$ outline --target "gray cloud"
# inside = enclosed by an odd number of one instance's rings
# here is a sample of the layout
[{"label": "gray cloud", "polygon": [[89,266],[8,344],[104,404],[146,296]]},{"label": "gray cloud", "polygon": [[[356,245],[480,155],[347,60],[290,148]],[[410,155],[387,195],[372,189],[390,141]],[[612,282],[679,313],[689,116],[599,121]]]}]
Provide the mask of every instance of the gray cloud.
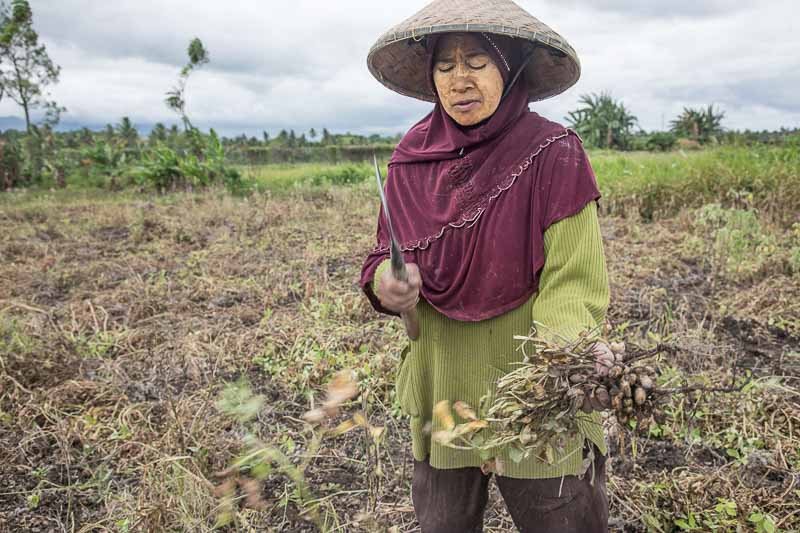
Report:
[{"label": "gray cloud", "polygon": [[[187,105],[195,123],[231,134],[326,127],[336,131],[395,133],[403,131],[429,111],[431,106],[389,92],[369,75],[365,65],[367,51],[379,34],[423,6],[427,1],[391,2],[295,0],[286,2],[251,0],[223,3],[206,0],[117,0],[109,3],[92,0],[42,0],[34,5],[36,24],[54,60],[62,66],[62,81],[52,92],[69,110],[64,121],[94,125],[116,121],[126,114],[139,125],[177,121],[163,104],[164,94],[174,83],[190,39],[198,35],[210,50],[212,62],[191,78]],[[765,4],[716,0],[676,1],[670,3],[617,0],[570,0],[535,2],[531,0],[518,3],[568,38],[580,55],[584,73],[578,85],[559,97],[532,106],[547,117],[561,121],[582,93],[609,90],[636,114],[645,130],[662,127],[685,106],[715,103],[727,110],[726,127],[758,129],[800,125],[800,100],[794,96],[800,79],[800,33],[796,17],[790,16],[794,0],[775,0]],[[20,114],[12,103],[0,102],[0,116]]]},{"label": "gray cloud", "polygon": [[745,10],[758,4],[753,0],[673,0],[666,2],[658,0],[547,0],[551,3],[567,8],[578,8],[601,12],[613,12],[628,16],[635,15],[661,19],[675,17],[682,17],[713,16],[724,15]]}]

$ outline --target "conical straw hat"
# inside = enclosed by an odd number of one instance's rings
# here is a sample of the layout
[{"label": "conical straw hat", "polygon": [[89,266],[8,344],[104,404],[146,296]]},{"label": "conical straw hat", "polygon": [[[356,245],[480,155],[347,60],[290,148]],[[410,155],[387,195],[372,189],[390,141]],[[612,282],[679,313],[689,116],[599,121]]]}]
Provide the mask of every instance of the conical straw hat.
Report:
[{"label": "conical straw hat", "polygon": [[533,57],[526,67],[525,73],[530,89],[530,101],[542,100],[565,91],[577,82],[580,76],[580,63],[576,53],[564,38],[510,0],[435,0],[416,14],[391,29],[381,36],[370,50],[367,61],[370,72],[385,86],[401,94],[433,103],[437,98],[428,86],[426,52],[421,40],[426,35],[451,32],[483,32],[513,37],[512,41],[522,47],[522,58],[532,53]]}]

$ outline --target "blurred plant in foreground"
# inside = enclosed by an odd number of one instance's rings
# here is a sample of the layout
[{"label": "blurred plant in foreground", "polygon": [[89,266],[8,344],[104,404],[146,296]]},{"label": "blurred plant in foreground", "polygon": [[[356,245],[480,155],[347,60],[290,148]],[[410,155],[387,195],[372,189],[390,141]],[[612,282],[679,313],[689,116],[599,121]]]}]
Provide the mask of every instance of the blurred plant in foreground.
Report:
[{"label": "blurred plant in foreground", "polygon": [[338,436],[360,427],[376,443],[383,438],[386,429],[370,425],[364,413],[358,412],[333,426],[334,419],[338,418],[343,405],[356,397],[360,393],[351,370],[342,370],[336,374],[328,385],[325,398],[319,407],[311,409],[303,415],[303,420],[308,423],[307,431],[311,433],[308,446],[298,465],[294,463],[291,456],[275,446],[263,442],[256,437],[253,423],[265,402],[262,396],[253,394],[248,384],[244,382],[228,385],[217,404],[219,409],[243,424],[250,424],[244,437],[244,451],[233,463],[231,467],[217,475],[224,480],[217,488],[217,496],[221,498],[220,511],[217,522],[218,526],[230,524],[236,517],[238,494],[243,492],[246,506],[258,510],[264,509],[265,503],[262,497],[263,484],[270,476],[277,475],[284,476],[294,486],[292,500],[300,510],[300,514],[313,523],[321,532],[330,531],[335,525],[335,512],[326,500],[315,498],[308,478],[307,469],[321,447],[325,438]]}]

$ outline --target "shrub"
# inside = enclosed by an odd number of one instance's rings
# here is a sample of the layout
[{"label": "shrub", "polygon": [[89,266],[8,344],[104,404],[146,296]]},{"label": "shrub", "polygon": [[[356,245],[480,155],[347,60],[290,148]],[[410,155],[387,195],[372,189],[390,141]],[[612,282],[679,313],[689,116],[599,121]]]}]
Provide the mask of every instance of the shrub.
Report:
[{"label": "shrub", "polygon": [[665,216],[671,216],[686,208],[696,208],[711,202],[720,202],[727,206],[742,207],[742,195],[732,196],[730,191],[739,191],[752,196],[747,206],[758,206],[765,219],[788,228],[797,220],[797,214],[800,209],[800,151],[785,147],[754,146],[750,148],[718,147],[698,151],[679,153],[637,153],[624,156],[610,153],[591,153],[592,164],[605,200],[601,203],[609,212],[623,215],[636,214],[646,221]]},{"label": "shrub", "polygon": [[697,229],[712,236],[711,259],[725,272],[734,277],[753,275],[780,254],[781,246],[776,236],[764,230],[755,209],[726,209],[716,202],[704,206],[697,211],[695,223]]},{"label": "shrub", "polygon": [[310,175],[306,180],[306,184],[315,186],[328,185],[349,185],[359,183],[368,178],[373,176],[374,170],[370,167],[365,165],[361,166],[351,165],[339,165],[332,167],[323,169]]},{"label": "shrub", "polygon": [[91,186],[108,186],[116,189],[117,179],[127,168],[127,155],[120,145],[102,140],[97,140],[94,144],[83,149],[80,153],[80,177],[85,184]]},{"label": "shrub", "polygon": [[648,136],[646,143],[647,150],[652,151],[659,151],[666,152],[672,150],[675,146],[677,142],[677,138],[671,132],[656,132]]},{"label": "shrub", "polygon": [[153,149],[145,152],[142,169],[138,176],[140,184],[152,186],[160,193],[170,190],[191,188],[196,189],[204,188],[215,184],[222,184],[233,192],[240,192],[243,185],[240,173],[236,169],[226,165],[224,148],[213,129],[206,139],[197,130],[193,130],[191,135],[190,152],[183,154],[160,143]]},{"label": "shrub", "polygon": [[16,139],[11,138],[6,140],[0,138],[0,188],[4,189],[8,189],[19,186],[22,180],[22,166],[23,162],[21,146]]}]

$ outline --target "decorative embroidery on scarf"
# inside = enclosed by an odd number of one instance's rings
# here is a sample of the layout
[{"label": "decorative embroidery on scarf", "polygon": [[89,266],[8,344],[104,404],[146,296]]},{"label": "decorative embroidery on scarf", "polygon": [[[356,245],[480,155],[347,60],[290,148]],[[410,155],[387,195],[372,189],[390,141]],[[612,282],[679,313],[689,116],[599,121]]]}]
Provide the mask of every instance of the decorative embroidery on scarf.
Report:
[{"label": "decorative embroidery on scarf", "polygon": [[[466,208],[459,219],[443,226],[436,234],[417,240],[400,243],[401,251],[426,250],[431,243],[441,238],[449,228],[472,228],[491,205],[493,200],[512,187],[519,176],[529,168],[533,161],[542,151],[555,142],[566,137],[571,133],[577,135],[572,129],[566,129],[563,134],[548,138],[532,153],[520,163],[518,170],[507,177],[487,192],[477,198],[470,198],[468,192],[458,199],[459,205],[463,201]],[[373,248],[374,253],[387,252],[390,246],[386,245],[378,245]]]}]

